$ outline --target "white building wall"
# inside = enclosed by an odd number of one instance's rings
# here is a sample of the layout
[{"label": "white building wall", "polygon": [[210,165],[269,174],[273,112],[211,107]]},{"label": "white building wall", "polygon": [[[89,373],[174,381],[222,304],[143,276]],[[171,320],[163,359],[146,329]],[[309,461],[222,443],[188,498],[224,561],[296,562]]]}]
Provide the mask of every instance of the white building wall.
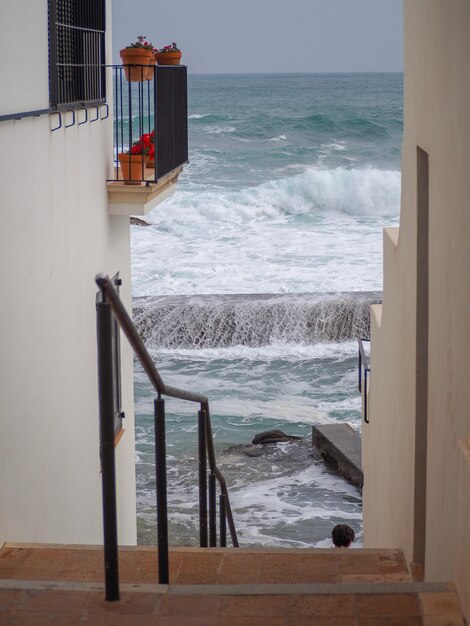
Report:
[{"label": "white building wall", "polygon": [[[470,79],[470,3],[466,0],[406,0],[405,5],[405,124],[402,171],[402,198],[399,237],[385,235],[383,308],[374,312],[371,331],[371,380],[369,396],[370,426],[365,426],[363,453],[365,473],[364,506],[364,534],[366,547],[395,545],[404,548],[406,557],[424,567],[425,581],[452,581],[456,583],[467,619],[470,614],[470,578],[468,574],[470,549],[470,508],[467,501],[470,478],[470,386],[470,281],[470,209]],[[429,155],[429,234],[420,226],[423,210],[423,179],[418,166],[421,150]],[[428,286],[429,335],[419,342],[426,321],[419,315]],[[424,278],[427,260],[418,254],[424,239],[428,244],[428,279]],[[421,375],[419,355],[424,345],[428,352],[427,367]],[[416,407],[422,393],[427,397],[427,411]],[[414,437],[423,422],[428,436]]]},{"label": "white building wall", "polygon": [[3,0],[0,3],[0,47],[2,61],[0,65],[0,83],[1,87],[0,108],[0,115],[6,115],[12,113],[48,108],[48,0],[18,0],[14,2]]},{"label": "white building wall", "polygon": [[[3,295],[0,310],[0,541],[102,543],[101,477],[100,473],[95,308],[95,274],[102,271],[112,276],[119,271],[123,280],[122,295],[126,308],[131,309],[129,218],[108,215],[106,180],[112,168],[112,117],[50,132],[57,123],[57,115],[0,122],[0,179],[1,183],[0,280]],[[30,0],[16,3],[0,3],[0,48],[4,57],[13,59],[11,67],[1,66],[2,93],[0,115],[48,107],[48,73],[47,0]],[[124,434],[116,449],[118,472],[119,543],[134,544],[136,539],[132,356],[124,338],[122,342]],[[14,30],[21,39],[34,42],[34,50],[27,60],[14,61],[9,41]],[[108,0],[108,54],[111,48],[110,31],[111,4]],[[12,76],[15,65],[23,69],[21,82]],[[71,124],[71,113],[64,120]]]}]

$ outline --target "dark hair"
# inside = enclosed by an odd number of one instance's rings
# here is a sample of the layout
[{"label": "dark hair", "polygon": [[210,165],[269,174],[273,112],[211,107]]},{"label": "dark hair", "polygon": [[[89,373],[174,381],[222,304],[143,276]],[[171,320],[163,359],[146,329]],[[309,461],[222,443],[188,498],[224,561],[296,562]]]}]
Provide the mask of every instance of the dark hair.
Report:
[{"label": "dark hair", "polygon": [[348,547],[354,541],[355,535],[354,530],[350,526],[343,524],[338,524],[333,528],[332,533],[332,538],[333,542],[336,547]]}]

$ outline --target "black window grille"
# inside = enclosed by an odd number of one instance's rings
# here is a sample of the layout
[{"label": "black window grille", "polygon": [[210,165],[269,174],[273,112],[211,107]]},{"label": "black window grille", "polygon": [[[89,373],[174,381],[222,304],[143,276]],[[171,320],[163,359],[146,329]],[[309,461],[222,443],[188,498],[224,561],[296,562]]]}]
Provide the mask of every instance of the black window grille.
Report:
[{"label": "black window grille", "polygon": [[101,103],[106,100],[105,45],[105,29],[106,23],[105,0],[49,0],[49,67],[50,107],[57,110]]}]

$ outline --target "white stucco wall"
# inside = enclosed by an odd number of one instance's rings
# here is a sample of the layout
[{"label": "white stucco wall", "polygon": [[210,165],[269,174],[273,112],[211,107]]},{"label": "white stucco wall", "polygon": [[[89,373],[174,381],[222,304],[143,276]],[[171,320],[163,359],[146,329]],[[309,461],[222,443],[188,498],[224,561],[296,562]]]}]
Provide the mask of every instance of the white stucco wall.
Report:
[{"label": "white stucco wall", "polygon": [[[3,296],[0,311],[0,421],[0,541],[102,543],[102,522],[96,353],[95,274],[102,271],[112,275],[119,271],[123,280],[122,297],[129,311],[131,307],[129,217],[108,216],[106,181],[112,162],[112,118],[52,132],[57,116],[44,116],[0,123],[0,178],[1,182],[0,281]],[[13,86],[2,91],[0,115],[48,106],[47,0],[1,4],[0,43],[3,53],[11,30],[34,42],[34,52],[29,60],[35,71],[23,74],[24,83],[17,90],[3,65],[2,84]],[[119,511],[119,541],[128,545],[136,541],[132,357],[124,338],[122,342],[124,434],[117,448]],[[108,1],[108,30],[110,26],[111,5]]]},{"label": "white stucco wall", "polygon": [[468,441],[470,430],[469,392],[470,366],[470,284],[468,277],[470,265],[470,178],[469,174],[470,156],[470,4],[465,0],[405,0],[405,126],[402,171],[403,189],[399,239],[395,251],[390,253],[385,249],[384,293],[381,322],[372,327],[372,377],[370,389],[370,418],[373,425],[364,432],[365,497],[364,514],[366,546],[394,544],[405,548],[408,559],[413,557],[413,522],[415,391],[415,356],[416,330],[423,320],[416,321],[417,263],[417,147],[427,152],[429,156],[429,298],[427,449],[425,580],[448,580],[456,582],[468,616],[470,592],[467,577],[463,577],[460,559],[463,539],[470,534],[469,508],[460,504],[462,485],[468,484],[468,476],[462,476],[461,441]]},{"label": "white stucco wall", "polygon": [[[405,322],[415,315],[413,295],[414,276],[410,269],[409,260],[400,258],[403,228],[388,228],[384,233],[384,273],[386,280],[382,305],[371,307],[371,377],[369,389],[369,424],[363,423],[363,468],[365,477],[363,493],[364,547],[403,548],[409,560],[412,560],[414,469],[414,424],[409,417],[414,408],[414,364],[410,350],[415,340],[413,327]],[[400,341],[395,335],[382,332],[391,326],[399,331]],[[396,298],[399,278],[403,278],[401,296]]]},{"label": "white stucco wall", "polygon": [[1,87],[0,108],[0,115],[47,108],[49,103],[48,80],[48,0],[23,0],[16,2],[9,2],[5,0],[0,3],[0,52],[2,61],[0,65],[0,83]]}]

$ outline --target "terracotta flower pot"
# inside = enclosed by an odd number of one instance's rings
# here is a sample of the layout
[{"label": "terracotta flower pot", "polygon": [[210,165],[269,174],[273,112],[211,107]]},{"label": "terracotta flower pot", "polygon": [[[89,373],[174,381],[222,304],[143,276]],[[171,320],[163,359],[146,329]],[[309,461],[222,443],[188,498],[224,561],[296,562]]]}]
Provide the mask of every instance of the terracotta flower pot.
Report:
[{"label": "terracotta flower pot", "polygon": [[126,153],[118,153],[118,159],[121,167],[122,177],[126,185],[140,185],[143,179],[144,169],[146,165],[147,157],[143,155],[133,155]]},{"label": "terracotta flower pot", "polygon": [[153,61],[153,54],[151,50],[147,50],[143,48],[126,48],[121,50],[120,49],[120,54],[124,68],[126,79],[130,82],[142,82],[143,80],[147,80],[148,71],[146,67],[129,67],[130,65],[143,66],[148,66],[151,61]]},{"label": "terracotta flower pot", "polygon": [[156,64],[156,59],[153,53],[149,62],[149,66],[147,70],[146,71],[146,80],[153,80],[154,76],[154,68]]},{"label": "terracotta flower pot", "polygon": [[156,60],[158,65],[181,65],[182,51],[177,51],[179,52],[175,52],[157,53],[155,54]]}]

